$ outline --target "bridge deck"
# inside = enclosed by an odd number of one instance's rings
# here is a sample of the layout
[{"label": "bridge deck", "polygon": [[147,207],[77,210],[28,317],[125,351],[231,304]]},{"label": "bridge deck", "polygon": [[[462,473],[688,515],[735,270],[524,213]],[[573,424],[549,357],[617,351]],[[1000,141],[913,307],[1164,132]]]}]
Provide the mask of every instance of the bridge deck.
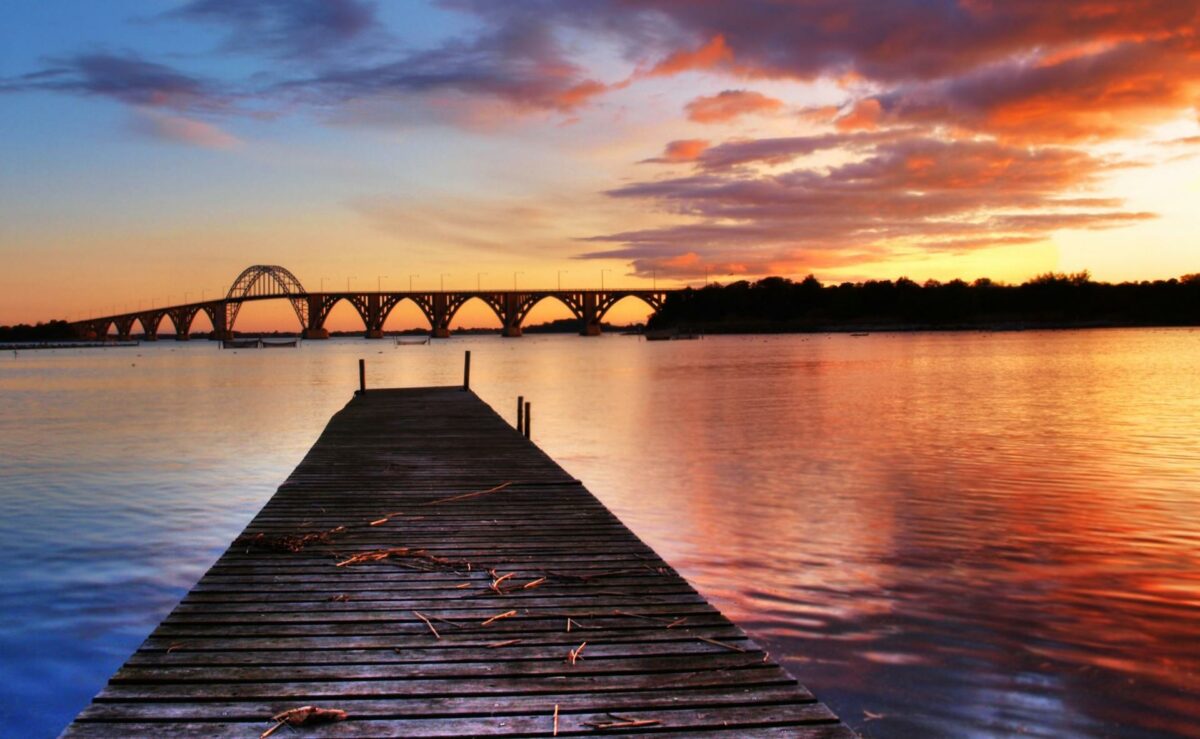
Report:
[{"label": "bridge deck", "polygon": [[65,731],[65,736],[255,736],[275,725],[270,716],[308,704],[347,711],[346,721],[301,726],[301,735],[334,736],[554,735],[558,735],[645,733],[736,736],[853,737],[853,733],[706,601],[581,485],[471,393],[454,388],[369,391],[336,414],[306,457],[234,543]]}]

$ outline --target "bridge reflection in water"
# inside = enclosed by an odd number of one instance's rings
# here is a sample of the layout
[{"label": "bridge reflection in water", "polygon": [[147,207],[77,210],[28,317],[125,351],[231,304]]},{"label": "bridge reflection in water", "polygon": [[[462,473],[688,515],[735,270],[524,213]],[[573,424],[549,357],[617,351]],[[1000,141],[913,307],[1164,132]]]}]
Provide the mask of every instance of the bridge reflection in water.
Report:
[{"label": "bridge reflection in water", "polygon": [[71,324],[82,338],[103,338],[114,330],[118,339],[127,340],[132,336],[135,324],[140,325],[145,340],[157,340],[165,318],[169,318],[177,340],[188,340],[194,318],[203,310],[213,326],[212,338],[223,339],[232,338],[238,312],[246,301],[287,299],[298,317],[304,339],[326,339],[329,335],[325,322],[333,308],[342,300],[349,301],[363,321],[366,338],[382,338],[384,324],[391,312],[404,300],[411,300],[427,318],[433,338],[444,338],[450,335],[450,324],[459,309],[470,300],[479,299],[492,309],[501,322],[503,336],[521,337],[523,322],[536,305],[546,299],[555,299],[565,305],[582,324],[581,335],[593,336],[601,334],[601,322],[613,305],[626,298],[638,298],[657,313],[672,290],[615,288],[595,290],[376,291],[308,292],[289,270],[275,265],[255,265],[244,270],[232,285],[225,298],[151,309],[84,320]]}]

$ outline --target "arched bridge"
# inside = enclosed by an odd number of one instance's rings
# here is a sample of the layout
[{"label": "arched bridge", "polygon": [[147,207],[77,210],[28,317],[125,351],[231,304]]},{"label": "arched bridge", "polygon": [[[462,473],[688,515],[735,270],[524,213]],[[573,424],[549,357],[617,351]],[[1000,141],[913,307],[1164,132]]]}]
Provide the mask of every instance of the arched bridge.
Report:
[{"label": "arched bridge", "polygon": [[233,283],[224,298],[88,319],[73,324],[79,335],[89,338],[103,338],[113,332],[121,339],[131,339],[137,325],[146,340],[156,340],[168,317],[177,340],[190,338],[193,320],[202,310],[211,322],[214,338],[231,338],[241,305],[248,301],[287,299],[296,313],[304,339],[325,339],[330,335],[324,324],[333,309],[343,299],[351,305],[362,320],[366,338],[382,338],[384,324],[392,311],[407,299],[419,308],[429,323],[432,337],[442,338],[450,336],[450,325],[457,312],[469,301],[478,299],[492,309],[502,325],[502,335],[512,337],[521,336],[523,322],[535,306],[545,299],[559,300],[582,322],[581,335],[599,336],[602,319],[615,304],[629,297],[640,300],[658,312],[672,289],[614,288],[595,290],[366,291],[308,292],[290,271],[277,265],[254,265],[243,271]]}]

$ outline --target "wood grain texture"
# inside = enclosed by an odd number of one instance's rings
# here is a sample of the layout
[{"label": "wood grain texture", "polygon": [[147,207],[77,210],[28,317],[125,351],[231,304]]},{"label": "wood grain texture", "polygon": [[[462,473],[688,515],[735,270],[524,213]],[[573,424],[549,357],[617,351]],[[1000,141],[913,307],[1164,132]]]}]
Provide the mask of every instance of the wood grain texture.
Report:
[{"label": "wood grain texture", "polygon": [[256,736],[273,725],[270,716],[308,704],[348,711],[347,721],[296,728],[304,736],[552,736],[557,720],[558,736],[647,734],[844,738],[854,734],[632,533],[585,488],[474,395],[457,387],[367,391],[334,416],[313,448],[246,529],[64,732],[64,736]]}]

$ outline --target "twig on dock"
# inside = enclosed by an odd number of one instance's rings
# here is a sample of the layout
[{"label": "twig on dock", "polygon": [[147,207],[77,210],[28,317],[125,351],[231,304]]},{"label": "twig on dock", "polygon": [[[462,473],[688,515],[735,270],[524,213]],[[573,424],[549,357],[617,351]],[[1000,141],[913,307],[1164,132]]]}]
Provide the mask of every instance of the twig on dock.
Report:
[{"label": "twig on dock", "polygon": [[745,648],[732,644],[701,636],[694,635],[695,638],[701,641],[734,651],[745,653],[747,651]]},{"label": "twig on dock", "polygon": [[499,620],[515,616],[519,613],[515,610],[509,610],[509,611],[494,615],[482,622],[481,626],[487,626]]},{"label": "twig on dock", "polygon": [[497,594],[503,595],[505,593],[499,587],[502,583],[515,575],[515,572],[511,572],[503,576],[496,577],[494,569],[491,572],[494,578],[489,587],[491,590]]},{"label": "twig on dock", "polygon": [[522,642],[522,639],[511,639],[487,644],[485,648],[491,649],[509,646]]},{"label": "twig on dock", "polygon": [[554,708],[553,717],[553,736],[557,736],[559,729],[559,704],[555,704]]},{"label": "twig on dock", "polygon": [[466,628],[463,624],[444,618],[434,615],[430,615],[429,618],[436,621],[452,626],[458,629],[462,629]]},{"label": "twig on dock", "polygon": [[301,534],[285,534],[274,536],[268,536],[262,532],[251,535],[242,535],[235,540],[234,545],[245,545],[249,548],[256,548],[293,553],[298,553],[311,543],[330,543],[332,537],[347,530],[345,526],[339,526],[328,530]]},{"label": "twig on dock", "polygon": [[339,562],[335,566],[339,567],[367,562],[384,560],[395,555],[405,555],[411,551],[408,547],[393,548],[376,550],[361,553]]},{"label": "twig on dock", "polygon": [[638,573],[644,571],[640,568],[626,568],[624,569],[606,571],[588,575],[579,575],[550,570],[546,570],[546,574],[552,577],[586,583],[592,580],[621,574]]},{"label": "twig on dock", "polygon": [[547,578],[543,576],[529,582],[525,583],[522,587],[522,589],[532,589],[537,587],[541,585],[546,582]]},{"label": "twig on dock", "polygon": [[436,638],[434,639],[440,640],[440,635],[429,619],[418,611],[412,611],[413,615],[422,620]]},{"label": "twig on dock", "polygon": [[602,730],[647,727],[661,725],[661,721],[656,719],[639,719],[627,716],[623,716],[609,712],[605,714],[615,720],[607,722],[583,722],[585,725],[597,730]]},{"label": "twig on dock", "polygon": [[398,517],[404,515],[400,512],[394,512],[385,515],[381,518],[370,522],[366,525],[369,527],[373,527],[385,524],[395,517]]},{"label": "twig on dock", "polygon": [[584,641],[576,648],[569,650],[567,660],[571,665],[575,665],[578,659],[581,659],[581,654],[588,642]]},{"label": "twig on dock", "polygon": [[260,734],[260,739],[265,739],[286,724],[292,727],[302,726],[311,723],[320,723],[342,721],[348,717],[347,711],[339,709],[328,709],[308,705],[281,712],[273,716],[271,720],[276,721],[275,725]]},{"label": "twig on dock", "polygon": [[468,499],[485,495],[501,491],[515,484],[510,481],[489,489],[457,495],[439,499],[422,504],[425,505],[432,505]]},{"label": "twig on dock", "polygon": [[669,619],[649,616],[630,612],[618,609],[615,609],[611,612],[616,615],[646,620],[669,625]]}]

